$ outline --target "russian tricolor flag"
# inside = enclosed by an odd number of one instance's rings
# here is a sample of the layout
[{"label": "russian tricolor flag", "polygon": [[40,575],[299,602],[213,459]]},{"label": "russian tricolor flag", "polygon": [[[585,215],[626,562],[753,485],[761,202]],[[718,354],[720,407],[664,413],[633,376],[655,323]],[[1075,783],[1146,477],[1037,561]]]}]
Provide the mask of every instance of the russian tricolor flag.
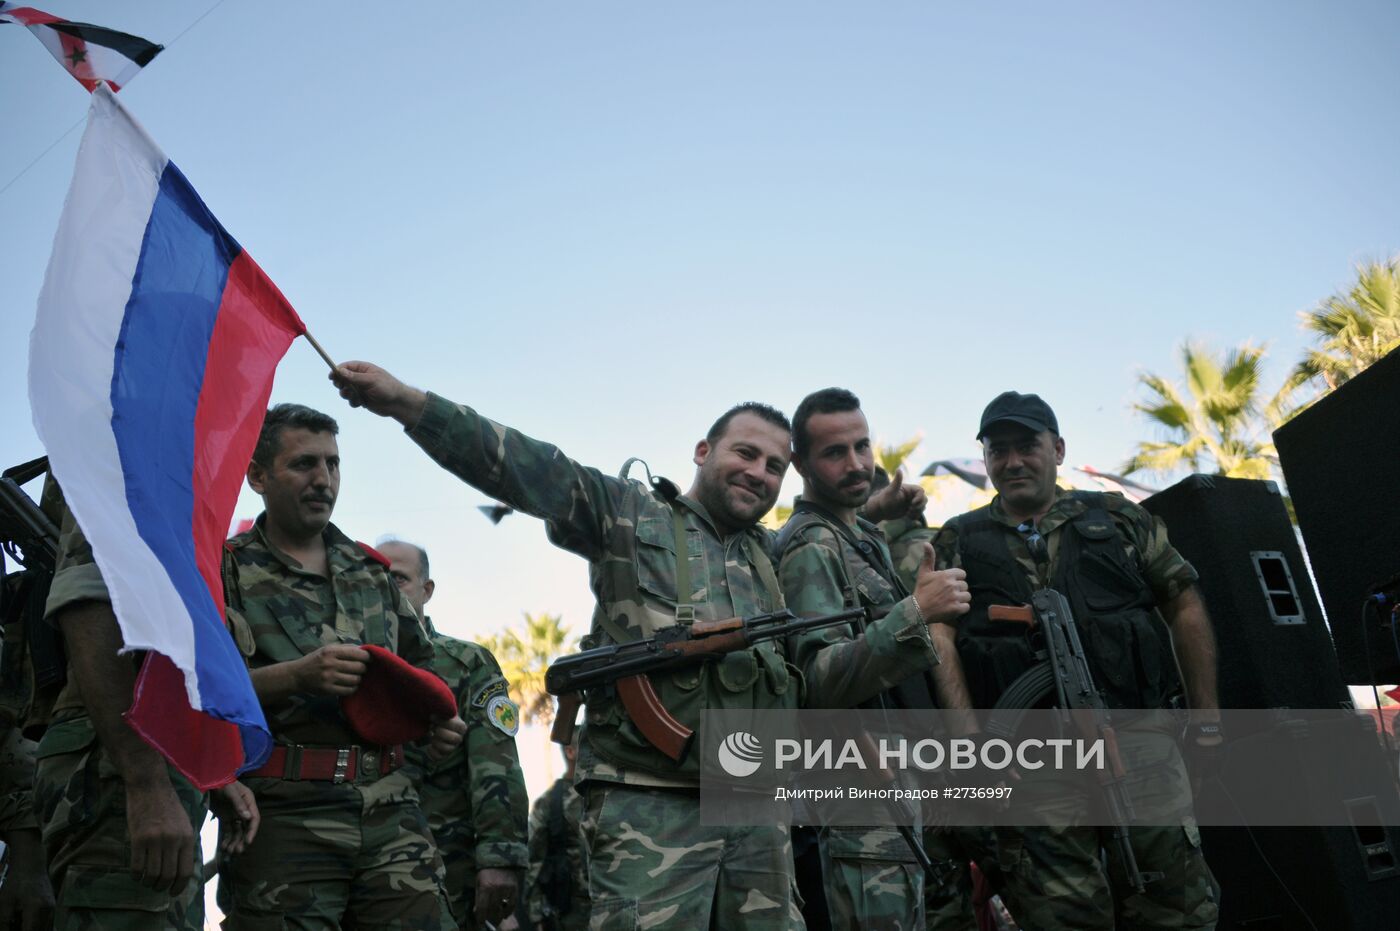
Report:
[{"label": "russian tricolor flag", "polygon": [[275,366],[304,325],[276,287],[215,219],[190,184],[104,85],[96,89],[42,291],[30,349],[30,397],[34,422],[69,505],[91,544],[121,626],[126,650],[150,650],[127,721],[202,789],[220,785],[266,758],[272,742],[242,658],[225,626],[220,552],[270,394]]}]

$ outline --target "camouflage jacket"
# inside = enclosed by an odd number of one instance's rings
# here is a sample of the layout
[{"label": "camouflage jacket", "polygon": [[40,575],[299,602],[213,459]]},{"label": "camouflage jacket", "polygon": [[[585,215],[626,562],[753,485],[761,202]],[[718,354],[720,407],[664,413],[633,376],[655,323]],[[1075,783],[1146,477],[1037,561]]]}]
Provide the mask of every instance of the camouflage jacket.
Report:
[{"label": "camouflage jacket", "polygon": [[33,809],[32,793],[35,771],[35,743],[22,737],[19,727],[4,727],[0,743],[0,840],[10,831],[39,828]]},{"label": "camouflage jacket", "polygon": [[[769,555],[770,533],[759,526],[722,537],[700,504],[680,495],[674,506],[681,520],[690,590],[678,605],[678,558],[672,505],[641,482],[612,477],[568,459],[560,450],[482,417],[473,410],[430,394],[425,411],[408,434],[439,464],[487,494],[522,511],[544,519],[551,542],[590,561],[590,584],[598,602],[588,646],[644,638],[679,622],[755,615],[781,608],[782,601]],[[785,660],[782,647],[769,642],[717,661],[651,677],[660,699],[672,716],[696,730],[705,708],[793,708],[801,701],[801,678]],[[613,697],[599,689],[590,695],[577,766],[579,779],[681,787],[698,787],[698,754],[690,754],[684,764],[676,764],[649,744]]]},{"label": "camouflage jacket", "polygon": [[[784,537],[779,574],[789,607],[801,615],[832,614],[852,605],[880,608],[893,606],[886,616],[867,625],[858,639],[850,627],[835,627],[807,633],[796,638],[795,655],[812,685],[809,697],[811,704],[824,707],[853,707],[939,663],[928,629],[902,590],[889,582],[895,571],[883,533],[876,525],[857,516],[856,527],[840,528],[833,514],[807,502],[799,505],[791,521],[801,521]],[[820,837],[833,858],[873,858],[896,861],[913,861],[912,851],[895,828],[847,826],[824,828]],[[880,571],[848,541],[848,537],[867,544],[884,570]],[[932,707],[930,686],[925,686],[924,707]]]},{"label": "camouflage jacket", "polygon": [[[894,567],[881,529],[858,516],[856,527],[838,528],[835,517],[823,508],[801,501],[781,541],[779,577],[788,607],[800,615],[811,616],[834,613],[856,605],[876,608],[893,607],[884,617],[867,625],[858,639],[849,626],[825,628],[798,636],[793,653],[809,684],[808,703],[813,706],[839,708],[856,706],[907,678],[939,663],[927,626],[919,617],[910,598],[890,583]],[[867,545],[885,571],[881,572],[846,540],[846,535]]]},{"label": "camouflage jacket", "polygon": [[515,744],[519,715],[507,694],[507,683],[493,655],[485,647],[436,633],[428,622],[434,653],[430,669],[446,681],[457,697],[458,709],[468,728],[462,744],[442,760],[431,761],[422,745],[408,747],[407,758],[420,800],[447,870],[449,895],[474,886],[478,868],[523,868],[528,864],[526,841],[528,798]]},{"label": "camouflage jacket", "polygon": [[[1168,603],[1197,580],[1197,573],[1169,542],[1164,524],[1138,505],[1117,494],[1104,494],[1099,497],[1117,526],[1127,554],[1142,569],[1158,604]],[[1048,547],[1048,561],[1038,564],[1027,545],[1025,536],[1017,530],[1018,521],[1006,514],[998,495],[985,509],[987,518],[1005,528],[1007,542],[1018,566],[1036,589],[1049,585],[1057,570],[1062,534],[1057,532],[1088,508],[1084,499],[1062,488],[1057,488],[1056,497],[1049,511],[1035,524]],[[977,510],[953,518],[938,532],[934,544],[938,568],[962,567],[958,544],[959,529]]]},{"label": "camouflage jacket", "polygon": [[[433,649],[413,607],[402,596],[383,562],[330,524],[324,529],[331,579],[308,571],[269,543],[264,534],[265,515],[260,515],[251,529],[227,541],[223,560],[228,623],[251,669],[299,659],[325,645],[337,643],[374,644],[394,652],[413,665],[427,669],[433,658]],[[281,743],[327,746],[349,746],[360,742],[344,717],[337,697],[299,693],[263,707],[273,738]]]},{"label": "camouflage jacket", "polygon": [[556,931],[582,931],[588,927],[589,911],[589,888],[587,868],[580,833],[580,821],[584,806],[583,797],[573,790],[572,780],[566,777],[557,780],[533,803],[529,818],[529,871],[525,891],[529,917],[533,926]]}]

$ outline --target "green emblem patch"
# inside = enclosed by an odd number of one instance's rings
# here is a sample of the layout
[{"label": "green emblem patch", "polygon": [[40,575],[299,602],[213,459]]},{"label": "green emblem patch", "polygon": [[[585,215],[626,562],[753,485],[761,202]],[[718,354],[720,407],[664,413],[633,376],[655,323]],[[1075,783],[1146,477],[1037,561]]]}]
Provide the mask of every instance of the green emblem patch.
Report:
[{"label": "green emblem patch", "polygon": [[497,695],[489,701],[486,710],[487,717],[494,726],[509,736],[515,736],[519,728],[519,716],[517,706],[504,695]]}]

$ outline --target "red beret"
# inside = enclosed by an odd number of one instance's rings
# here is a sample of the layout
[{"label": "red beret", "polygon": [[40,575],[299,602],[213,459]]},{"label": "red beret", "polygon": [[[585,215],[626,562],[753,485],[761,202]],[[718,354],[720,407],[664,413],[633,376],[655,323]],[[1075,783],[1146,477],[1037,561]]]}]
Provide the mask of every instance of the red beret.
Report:
[{"label": "red beret", "polygon": [[456,697],[445,682],[433,673],[413,666],[392,652],[379,646],[364,645],[372,660],[353,695],[341,698],[341,708],[354,731],[368,744],[394,745],[416,741],[428,733],[432,717],[449,719],[457,713]]}]

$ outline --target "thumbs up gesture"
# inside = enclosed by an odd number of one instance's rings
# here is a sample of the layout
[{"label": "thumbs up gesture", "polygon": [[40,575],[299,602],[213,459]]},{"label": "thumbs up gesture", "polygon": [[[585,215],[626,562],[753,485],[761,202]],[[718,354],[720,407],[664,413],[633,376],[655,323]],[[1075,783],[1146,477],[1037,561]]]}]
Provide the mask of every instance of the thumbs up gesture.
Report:
[{"label": "thumbs up gesture", "polygon": [[913,598],[922,619],[929,624],[942,624],[955,627],[959,619],[970,610],[971,598],[964,570],[956,568],[941,570],[935,568],[934,551],[932,545],[926,542],[923,546],[924,551],[923,558],[918,570]]},{"label": "thumbs up gesture", "polygon": [[927,504],[927,494],[917,482],[905,486],[903,469],[896,471],[889,485],[869,498],[863,509],[865,518],[874,522],[904,518],[914,518],[920,516]]}]

